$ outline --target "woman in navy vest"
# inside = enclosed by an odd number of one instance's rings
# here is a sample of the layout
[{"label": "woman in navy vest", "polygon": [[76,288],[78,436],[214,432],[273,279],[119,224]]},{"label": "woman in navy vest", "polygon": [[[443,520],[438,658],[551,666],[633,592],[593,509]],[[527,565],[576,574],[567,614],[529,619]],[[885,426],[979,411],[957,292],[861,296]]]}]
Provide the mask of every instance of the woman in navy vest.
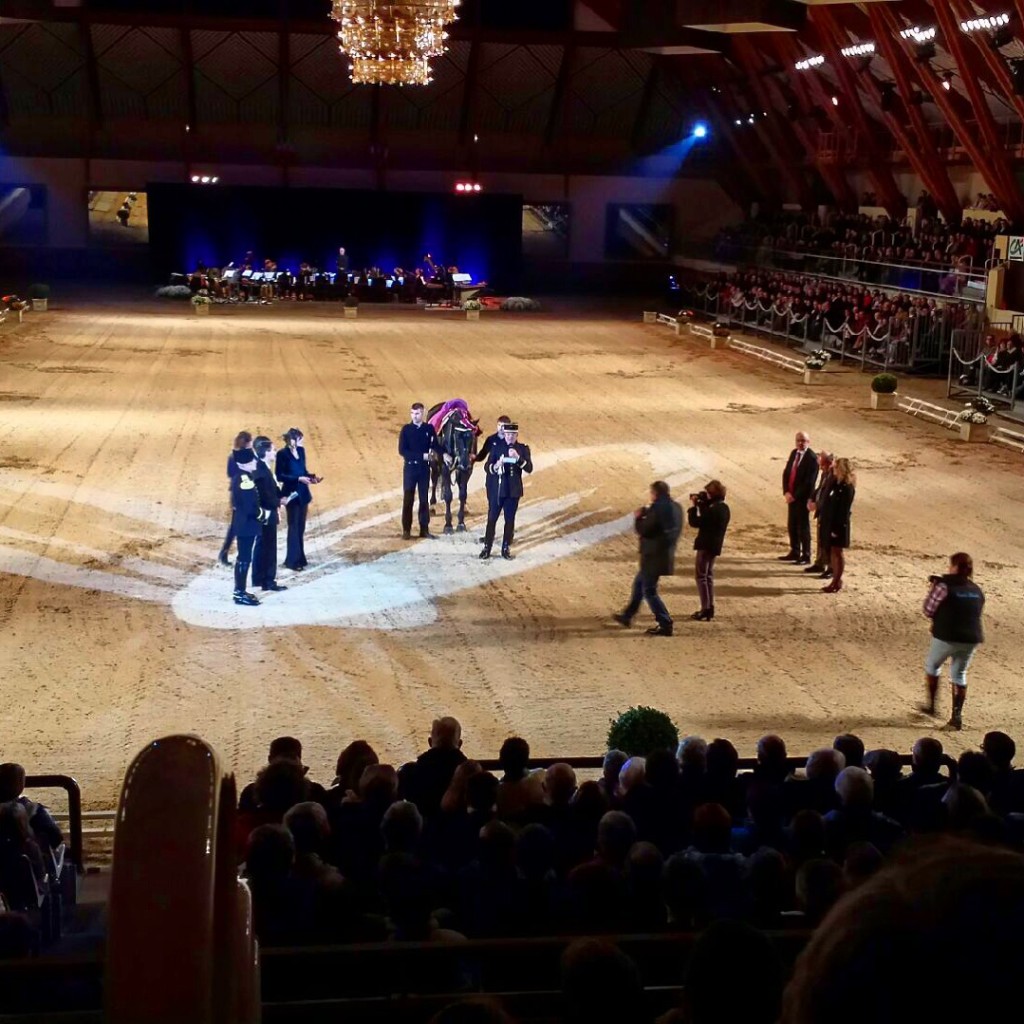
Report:
[{"label": "woman in navy vest", "polygon": [[[241,431],[236,436],[231,453],[229,453],[226,472],[228,479],[229,497],[231,493],[232,482],[237,473],[237,468],[235,460],[235,453],[241,450],[251,448],[253,441],[251,433],[247,431]],[[228,558],[229,551],[236,535],[233,508],[233,503],[231,516],[223,544],[218,556],[219,562],[226,566],[231,564]]]},{"label": "woman in navy vest", "polygon": [[284,565],[294,571],[302,571],[308,564],[304,550],[304,536],[308,506],[312,500],[310,486],[320,482],[321,478],[308,471],[302,433],[298,428],[291,428],[282,436],[286,446],[276,454],[275,474],[285,497],[296,495],[287,502],[287,544]]}]

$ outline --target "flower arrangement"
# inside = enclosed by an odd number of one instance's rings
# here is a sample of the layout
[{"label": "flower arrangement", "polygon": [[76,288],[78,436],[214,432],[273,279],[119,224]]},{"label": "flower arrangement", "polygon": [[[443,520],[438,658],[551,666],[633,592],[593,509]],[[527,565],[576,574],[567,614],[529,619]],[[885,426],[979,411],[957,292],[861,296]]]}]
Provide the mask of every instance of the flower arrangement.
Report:
[{"label": "flower arrangement", "polygon": [[694,318],[694,311],[690,309],[682,309],[678,311],[676,316],[677,320],[689,320]]},{"label": "flower arrangement", "polygon": [[877,394],[892,394],[896,393],[898,386],[898,379],[895,375],[887,373],[880,373],[875,376],[871,383],[871,390]]},{"label": "flower arrangement", "polygon": [[805,360],[805,369],[817,371],[823,370],[826,365],[831,359],[831,354],[822,348],[811,353]]},{"label": "flower arrangement", "polygon": [[201,290],[191,297],[191,302],[193,306],[203,306],[211,304],[211,300],[206,290]]},{"label": "flower arrangement", "polygon": [[994,404],[983,396],[978,396],[967,402],[964,408],[957,417],[958,421],[976,424],[986,424],[989,416],[996,410]]},{"label": "flower arrangement", "polygon": [[482,308],[482,303],[476,299],[470,299],[463,302],[461,308],[465,311],[469,312],[474,311],[480,311]]}]

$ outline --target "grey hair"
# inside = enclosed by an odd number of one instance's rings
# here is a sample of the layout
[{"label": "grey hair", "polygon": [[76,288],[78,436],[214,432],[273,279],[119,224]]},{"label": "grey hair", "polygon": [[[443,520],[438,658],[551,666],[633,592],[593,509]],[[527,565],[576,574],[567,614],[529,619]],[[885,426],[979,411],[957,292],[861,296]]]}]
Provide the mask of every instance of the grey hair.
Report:
[{"label": "grey hair", "polygon": [[844,806],[857,807],[870,806],[873,800],[874,792],[874,782],[869,773],[863,769],[855,766],[849,766],[840,771],[835,782],[835,790]]},{"label": "grey hair", "polygon": [[680,765],[696,764],[706,765],[708,745],[706,740],[701,737],[693,735],[682,738],[678,745],[676,755]]},{"label": "grey hair", "polygon": [[822,748],[811,753],[808,757],[805,767],[805,775],[808,780],[834,778],[845,768],[845,757],[842,753],[831,748]]}]

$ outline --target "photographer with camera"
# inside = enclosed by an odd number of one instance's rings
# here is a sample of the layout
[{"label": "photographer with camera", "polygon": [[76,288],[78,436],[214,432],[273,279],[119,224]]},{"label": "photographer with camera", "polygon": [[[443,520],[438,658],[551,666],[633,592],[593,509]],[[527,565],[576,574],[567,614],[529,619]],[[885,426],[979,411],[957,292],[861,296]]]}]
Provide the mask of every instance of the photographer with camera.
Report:
[{"label": "photographer with camera", "polygon": [[958,552],[951,555],[948,573],[942,576],[929,576],[930,590],[923,607],[924,614],[932,620],[932,639],[925,665],[928,702],[920,708],[925,714],[934,715],[941,668],[950,659],[950,678],[952,686],[952,714],[947,726],[958,731],[962,728],[962,710],[966,696],[966,671],[978,646],[983,642],[982,614],[986,598],[980,587],[973,582],[973,560],[968,553]]},{"label": "photographer with camera", "polygon": [[731,517],[730,509],[725,502],[726,488],[719,480],[711,480],[702,492],[689,495],[691,506],[687,511],[689,525],[698,531],[694,542],[695,556],[695,575],[701,608],[690,617],[697,621],[711,621],[714,617],[714,565],[717,557],[721,554],[725,536]]}]

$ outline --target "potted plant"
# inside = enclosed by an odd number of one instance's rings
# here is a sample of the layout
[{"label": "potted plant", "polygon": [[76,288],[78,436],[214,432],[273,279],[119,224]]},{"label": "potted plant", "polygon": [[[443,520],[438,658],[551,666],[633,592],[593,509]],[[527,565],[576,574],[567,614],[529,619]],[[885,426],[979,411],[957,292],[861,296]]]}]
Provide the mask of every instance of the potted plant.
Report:
[{"label": "potted plant", "polygon": [[871,408],[877,410],[892,410],[896,408],[898,379],[895,375],[888,373],[880,373],[873,378],[871,384]]},{"label": "potted plant", "polygon": [[712,330],[714,338],[728,339],[730,336],[730,328],[728,322],[716,321],[713,325]]},{"label": "potted plant", "polygon": [[820,381],[822,372],[831,358],[831,354],[822,348],[813,352],[805,359],[804,368],[804,384],[812,384]]},{"label": "potted plant", "polygon": [[355,295],[348,295],[343,302],[344,316],[347,318],[357,318],[358,314],[359,300]]},{"label": "potted plant", "polygon": [[657,323],[657,311],[648,311],[644,310],[643,313],[643,323]]},{"label": "potted plant", "polygon": [[45,284],[32,284],[29,290],[29,298],[31,299],[33,311],[47,311],[50,292],[49,286]]},{"label": "potted plant", "polygon": [[678,742],[678,731],[667,714],[651,707],[640,706],[630,708],[611,721],[607,742],[608,749],[616,749],[621,750],[631,756],[646,756],[655,750],[666,749],[674,751]]},{"label": "potted plant", "polygon": [[466,312],[467,320],[479,320],[482,307],[481,301],[475,299],[469,299],[462,303],[462,309]]},{"label": "potted plant", "polygon": [[209,315],[212,302],[207,291],[204,289],[198,292],[191,297],[191,305],[194,312],[199,315]]},{"label": "potted plant", "polygon": [[986,442],[989,438],[988,418],[995,410],[995,405],[981,395],[970,400],[958,416],[957,421],[959,425],[961,439],[970,442]]}]

